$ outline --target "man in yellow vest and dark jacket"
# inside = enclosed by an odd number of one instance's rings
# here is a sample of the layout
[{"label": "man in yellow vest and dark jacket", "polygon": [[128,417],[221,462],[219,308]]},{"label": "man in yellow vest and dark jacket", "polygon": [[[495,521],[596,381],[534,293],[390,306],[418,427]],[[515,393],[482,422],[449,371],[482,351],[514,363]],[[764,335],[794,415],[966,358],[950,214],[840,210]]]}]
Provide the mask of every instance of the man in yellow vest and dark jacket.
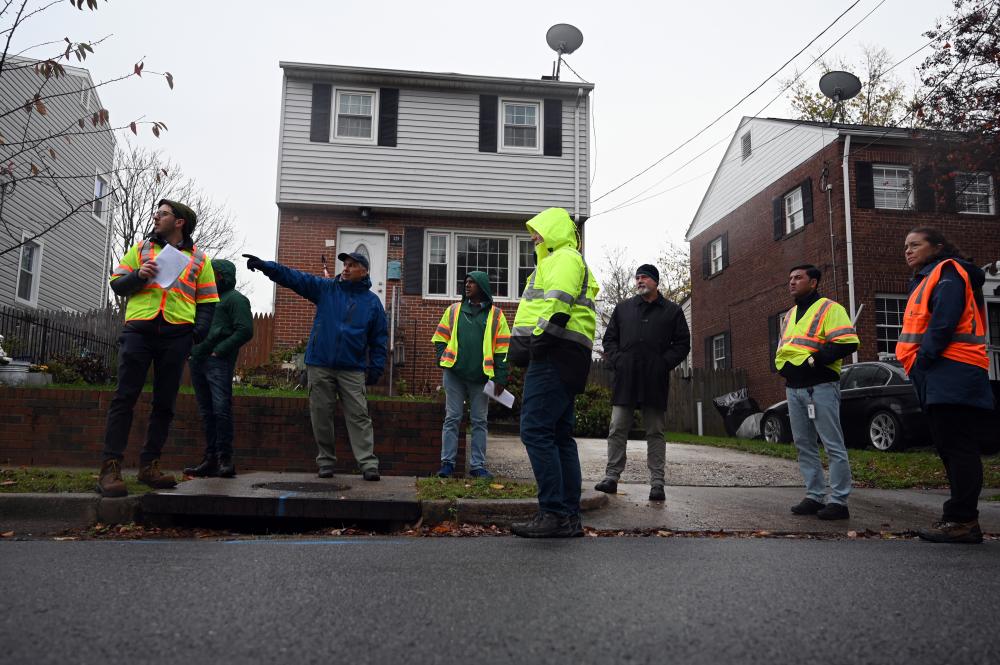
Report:
[{"label": "man in yellow vest and dark jacket", "polygon": [[539,512],[531,522],[513,524],[512,533],[522,537],[567,537],[584,535],[580,515],[581,471],[576,443],[573,437],[575,396],[585,389],[590,367],[596,320],[594,300],[599,286],[580,253],[576,225],[564,208],[549,208],[525,223],[536,248],[536,266],[525,287],[516,313],[509,358],[513,364],[528,367],[524,380],[520,425],[522,441],[525,445],[538,487]]},{"label": "man in yellow vest and dark jacket", "polygon": [[492,291],[487,273],[473,270],[465,278],[465,300],[447,307],[431,340],[435,345],[440,365],[443,369],[443,385],[446,397],[446,415],[442,430],[441,468],[437,475],[441,477],[449,477],[454,473],[458,447],[458,436],[465,403],[469,403],[472,429],[470,475],[474,478],[492,478],[486,466],[488,396],[483,389],[488,380],[494,381],[494,395],[502,394],[508,375],[507,356],[510,332],[506,319],[501,309],[493,304]]},{"label": "man in yellow vest and dark jacket", "polygon": [[[175,477],[160,472],[159,459],[174,413],[174,406],[184,366],[193,344],[205,338],[210,330],[215,305],[219,300],[213,268],[207,256],[195,247],[191,236],[197,221],[194,211],[184,204],[162,199],[153,215],[153,233],[130,249],[111,274],[111,289],[119,296],[128,298],[123,331],[120,338],[118,384],[108,412],[103,459],[96,490],[104,496],[125,496],[127,491],[121,476],[121,464],[127,444],[135,403],[142,391],[150,365],[154,368],[152,405],[144,447],[140,453],[138,481],[155,488],[169,488],[176,485]],[[169,245],[189,258],[187,264],[172,283],[162,286],[155,281],[159,270],[157,258]]]},{"label": "man in yellow vest and dark jacket", "polygon": [[[782,335],[775,359],[776,368],[785,379],[789,417],[794,441],[798,451],[798,461],[806,486],[806,497],[790,510],[797,515],[814,515],[825,520],[848,519],[849,513],[847,502],[852,484],[851,471],[840,420],[840,370],[843,358],[854,352],[859,346],[859,340],[848,315],[842,306],[830,299],[820,297],[817,290],[822,273],[815,266],[806,264],[793,267],[789,275],[789,290],[796,303],[782,322]],[[826,486],[817,439],[821,440],[829,458],[831,495],[825,504]]]}]

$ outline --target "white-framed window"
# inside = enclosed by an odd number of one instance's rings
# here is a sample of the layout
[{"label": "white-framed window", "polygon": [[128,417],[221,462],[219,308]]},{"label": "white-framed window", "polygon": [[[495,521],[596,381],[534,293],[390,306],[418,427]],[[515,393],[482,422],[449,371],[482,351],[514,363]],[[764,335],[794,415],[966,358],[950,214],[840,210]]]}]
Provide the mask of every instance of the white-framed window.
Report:
[{"label": "white-framed window", "polygon": [[[38,241],[27,241],[21,246],[18,267],[15,301],[19,303],[33,307],[37,306],[38,292],[41,272],[42,252],[42,244]],[[22,234],[22,241],[26,238],[28,234]]]},{"label": "white-framed window", "polygon": [[109,206],[109,199],[108,195],[109,187],[107,178],[101,175],[95,175],[94,198],[92,209],[92,215],[103,224],[106,220],[106,212]]},{"label": "white-framed window", "polygon": [[726,350],[726,334],[722,334],[712,337],[711,341],[712,359],[712,369],[726,369],[727,365]]},{"label": "white-framed window", "polygon": [[992,175],[987,172],[975,172],[971,173],[958,173],[955,177],[956,208],[959,213],[993,215],[995,210],[993,183]]},{"label": "white-framed window", "polygon": [[542,105],[539,101],[509,100],[501,101],[499,122],[502,129],[502,135],[499,147],[501,152],[516,152],[539,153],[542,147],[541,136],[541,127]]},{"label": "white-framed window", "polygon": [[89,112],[93,110],[94,102],[94,95],[93,86],[90,80],[86,75],[72,74],[73,79],[79,84],[80,94],[80,103],[84,110]]},{"label": "white-framed window", "polygon": [[369,143],[373,143],[377,136],[377,91],[361,89],[337,89],[334,98],[333,120],[334,126],[333,136],[337,140],[342,140]]},{"label": "white-framed window", "polygon": [[909,166],[889,165],[873,165],[872,169],[873,173],[874,203],[875,208],[907,210],[913,207],[912,171]]},{"label": "white-framed window", "polygon": [[722,237],[720,236],[712,241],[710,247],[710,274],[713,275],[723,270],[723,254]]},{"label": "white-framed window", "polygon": [[742,161],[746,161],[752,154],[752,145],[751,132],[748,131],[742,135],[741,140]]},{"label": "white-framed window", "polygon": [[798,229],[804,227],[804,218],[802,194],[802,188],[798,187],[784,195],[785,227],[785,235],[789,234]]},{"label": "white-framed window", "polygon": [[[503,234],[461,230],[451,231],[428,230],[425,235],[424,280],[424,298],[461,298],[464,294],[464,280],[467,273],[476,270],[487,272],[494,298],[498,300],[514,300],[520,296],[519,286],[526,281],[532,269],[534,253],[533,243],[528,237],[515,234]],[[531,245],[529,254],[525,242]]]},{"label": "white-framed window", "polygon": [[888,294],[876,294],[875,302],[876,318],[877,351],[881,358],[883,353],[894,357],[896,344],[902,328],[903,316],[908,298],[904,295]]}]

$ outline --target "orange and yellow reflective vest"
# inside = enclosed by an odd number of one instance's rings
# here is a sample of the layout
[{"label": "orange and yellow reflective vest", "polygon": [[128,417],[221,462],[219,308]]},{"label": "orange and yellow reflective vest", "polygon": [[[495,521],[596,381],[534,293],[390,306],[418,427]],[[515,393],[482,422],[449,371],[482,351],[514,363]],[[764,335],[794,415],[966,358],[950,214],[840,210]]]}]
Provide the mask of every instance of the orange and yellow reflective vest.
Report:
[{"label": "orange and yellow reflective vest", "polygon": [[[796,321],[797,306],[793,307],[786,315],[779,347],[775,359],[775,366],[779,370],[788,362],[799,366],[829,342],[840,343],[859,343],[859,338],[844,308],[839,304],[827,298],[820,298],[812,304],[798,321]],[[839,374],[843,362],[839,359],[826,366]]]},{"label": "orange and yellow reflective vest", "polygon": [[[490,379],[494,379],[494,356],[508,354],[510,339],[510,331],[503,311],[495,305],[491,305],[483,341],[483,372]],[[432,338],[432,342],[442,342],[446,344],[439,363],[441,367],[449,368],[454,366],[458,357],[458,339],[457,328],[461,303],[455,303],[447,308],[442,316],[435,333]]]},{"label": "orange and yellow reflective vest", "polygon": [[988,370],[989,364],[986,349],[985,327],[982,313],[976,304],[968,274],[959,263],[951,259],[946,259],[938,264],[910,295],[904,312],[902,329],[896,347],[896,356],[909,374],[914,363],[925,333],[929,325],[932,313],[929,306],[934,289],[941,277],[943,267],[950,263],[962,279],[965,287],[965,307],[948,346],[942,351],[941,356]]},{"label": "orange and yellow reflective vest", "polygon": [[[190,261],[175,282],[165,289],[151,280],[139,291],[128,298],[125,321],[154,319],[161,311],[166,321],[173,324],[194,323],[197,304],[219,302],[213,267],[205,254],[192,245],[191,249],[179,250],[190,257]],[[111,275],[111,281],[138,270],[145,261],[154,259],[160,254],[160,247],[149,239],[145,239],[131,247]]]}]

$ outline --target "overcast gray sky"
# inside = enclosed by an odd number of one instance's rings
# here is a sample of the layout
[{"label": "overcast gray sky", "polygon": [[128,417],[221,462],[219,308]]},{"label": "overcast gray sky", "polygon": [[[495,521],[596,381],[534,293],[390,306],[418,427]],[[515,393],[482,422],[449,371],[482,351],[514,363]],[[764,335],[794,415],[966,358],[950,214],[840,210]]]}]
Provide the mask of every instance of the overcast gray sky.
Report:
[{"label": "overcast gray sky", "polygon": [[[785,0],[696,2],[596,1],[512,3],[295,0],[280,2],[222,0],[110,0],[94,12],[76,10],[63,1],[17,34],[17,48],[52,39],[93,40],[112,34],[85,63],[96,80],[114,78],[144,57],[147,70],[172,72],[176,83],[172,92],[161,78],[149,76],[104,88],[99,92],[115,123],[141,117],[165,122],[170,129],[157,140],[144,131],[140,143],[163,150],[217,200],[227,203],[235,215],[247,251],[268,259],[274,256],[277,215],[275,188],[282,60],[482,75],[533,78],[550,73],[554,55],[543,39],[550,25],[567,21],[583,31],[584,45],[566,60],[581,76],[596,84],[592,201],[683,143],[764,80],[854,2],[837,0],[822,3]],[[695,141],[634,182],[592,205],[599,214],[667,177],[643,196],[666,192],[647,201],[598,216],[588,223],[587,260],[599,274],[605,247],[624,246],[637,263],[652,260],[667,240],[680,243],[741,115],[753,115],[780,91],[778,80],[803,67],[878,5],[878,9],[831,50],[830,56],[856,60],[863,44],[883,46],[899,61],[928,41],[922,34],[950,12],[949,0],[863,0],[787,69]],[[271,287],[260,278],[251,296],[255,311],[271,311]],[[896,70],[910,84],[926,50]],[[779,99],[761,115],[789,118],[788,104]],[[670,177],[666,176],[716,142],[714,148]],[[805,75],[814,85],[820,76],[815,67]],[[562,80],[576,80],[564,66]]]}]

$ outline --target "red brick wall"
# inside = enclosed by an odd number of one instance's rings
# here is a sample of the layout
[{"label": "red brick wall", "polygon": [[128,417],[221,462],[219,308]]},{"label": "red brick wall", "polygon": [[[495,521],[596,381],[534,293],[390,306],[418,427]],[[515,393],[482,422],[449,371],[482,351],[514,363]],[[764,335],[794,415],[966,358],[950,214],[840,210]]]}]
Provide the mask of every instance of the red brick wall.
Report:
[{"label": "red brick wall", "polygon": [[[106,391],[9,388],[0,386],[0,462],[6,464],[99,467],[107,412],[113,393]],[[235,457],[238,470],[314,471],[316,451],[306,398],[234,397]],[[431,475],[440,465],[440,442],[444,405],[439,403],[380,400],[368,402],[374,424],[375,453],[379,458],[381,472],[387,475]],[[178,395],[175,417],[161,462],[164,468],[177,470],[200,460],[205,446],[194,395]],[[125,459],[125,466],[136,468],[148,421],[150,393],[145,393],[138,402]],[[347,438],[343,416],[338,407],[335,429],[338,472],[351,472],[356,466]],[[465,433],[460,431],[458,469],[465,468]]]},{"label": "red brick wall", "polygon": [[[788,269],[797,263],[814,263],[824,272],[819,291],[848,307],[847,264],[844,212],[844,191],[841,165],[843,143],[834,142],[691,240],[693,329],[692,342],[695,366],[705,367],[704,338],[729,331],[734,367],[747,369],[750,393],[762,407],[784,398],[783,381],[772,370],[767,318],[792,306],[786,289]],[[865,305],[857,324],[861,341],[859,360],[877,359],[875,294],[907,294],[911,274],[903,259],[903,244],[907,230],[919,225],[935,225],[979,264],[1000,258],[1000,221],[996,216],[962,215],[953,213],[858,209],[856,202],[854,161],[906,165],[916,162],[913,151],[890,147],[866,148],[856,140],[851,147],[850,182],[856,308]],[[812,178],[814,223],[777,241],[773,239],[772,200],[798,186],[807,176]],[[702,247],[728,230],[729,264],[720,274],[705,280],[701,267]],[[836,253],[836,277],[834,281],[827,197],[818,187],[824,161],[829,165]]]},{"label": "red brick wall", "polygon": [[[408,393],[432,394],[441,384],[441,371],[437,365],[431,338],[444,309],[454,301],[445,299],[426,300],[416,295],[402,295],[398,345],[405,345],[405,365],[394,370],[394,380],[405,379]],[[355,215],[340,211],[320,211],[304,209],[285,209],[281,211],[277,261],[294,269],[321,274],[319,255],[325,252],[332,271],[336,252],[324,247],[324,239],[335,239],[339,227],[358,228],[366,225]],[[524,231],[524,221],[488,219],[466,219],[453,217],[396,215],[376,211],[375,220],[367,224],[372,228],[403,236],[408,227],[451,229],[486,230],[505,232]],[[275,348],[286,348],[308,338],[315,310],[313,305],[290,290],[277,287],[275,301]],[[404,257],[404,246],[388,246],[388,260],[414,260],[422,263],[423,257]],[[501,307],[512,326],[516,302],[500,302]],[[388,378],[388,364],[382,380],[383,390]],[[406,285],[401,281],[393,282],[400,290]],[[387,290],[387,307],[391,291]]]}]

